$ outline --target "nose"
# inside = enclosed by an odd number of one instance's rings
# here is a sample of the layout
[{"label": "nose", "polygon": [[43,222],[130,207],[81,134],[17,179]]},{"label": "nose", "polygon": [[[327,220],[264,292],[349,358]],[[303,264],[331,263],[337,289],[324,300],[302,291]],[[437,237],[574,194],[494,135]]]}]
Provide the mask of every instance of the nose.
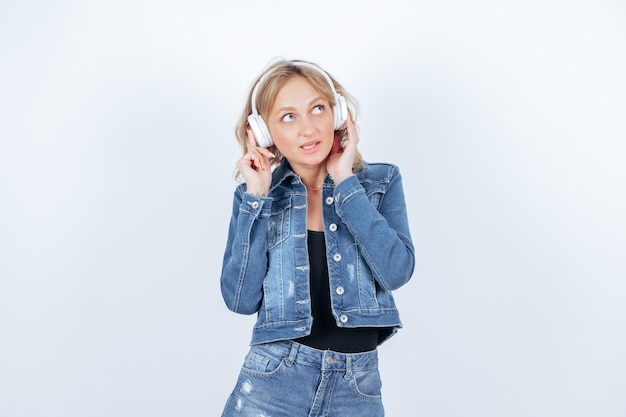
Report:
[{"label": "nose", "polygon": [[311,135],[314,131],[315,129],[313,120],[310,117],[306,116],[301,118],[300,123],[300,132],[301,136],[307,136]]}]

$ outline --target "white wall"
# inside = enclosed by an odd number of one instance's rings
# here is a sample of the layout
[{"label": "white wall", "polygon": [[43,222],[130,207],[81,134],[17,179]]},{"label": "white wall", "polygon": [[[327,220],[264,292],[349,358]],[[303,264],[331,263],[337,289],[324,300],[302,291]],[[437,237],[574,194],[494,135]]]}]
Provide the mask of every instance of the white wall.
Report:
[{"label": "white wall", "polygon": [[239,151],[232,132],[251,82],[272,56],[313,60],[329,70],[361,103],[361,144],[366,160],[396,162],[403,171],[418,262],[413,282],[396,292],[405,328],[380,349],[388,416],[485,417],[626,416],[626,305],[626,168],[626,99],[626,7],[619,1],[470,2],[422,1],[392,2],[344,1],[293,2],[127,1],[3,1],[0,5],[0,411],[2,417],[218,416],[234,381],[248,344],[253,318],[228,313],[221,299],[218,282],[233,187],[232,173]]}]

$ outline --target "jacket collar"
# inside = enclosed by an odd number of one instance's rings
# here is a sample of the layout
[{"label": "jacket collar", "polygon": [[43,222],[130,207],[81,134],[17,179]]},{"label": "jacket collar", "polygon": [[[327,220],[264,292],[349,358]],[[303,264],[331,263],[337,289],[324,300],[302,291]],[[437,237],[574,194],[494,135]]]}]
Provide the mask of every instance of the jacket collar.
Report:
[{"label": "jacket collar", "polygon": [[[292,169],[287,159],[283,159],[281,163],[277,166],[273,172],[272,177],[272,182],[270,188],[270,192],[279,186],[286,183],[290,184],[299,183],[304,187],[305,187],[300,178]],[[322,186],[333,186],[334,182],[333,181],[327,173]]]},{"label": "jacket collar", "polygon": [[[291,185],[294,183],[293,179],[301,183],[300,177],[293,171],[287,159],[283,158],[281,162],[274,170],[272,176],[272,182],[270,187],[270,191],[271,191],[282,184],[288,181]],[[365,170],[369,164],[365,161],[363,163],[363,167],[355,172],[360,180],[364,177]],[[327,174],[323,184],[325,186],[334,185],[334,181]]]},{"label": "jacket collar", "polygon": [[291,169],[290,165],[286,159],[283,159],[278,167],[273,171],[272,178],[272,183],[270,187],[270,191],[279,186],[283,183],[286,182],[292,183],[294,178],[296,179],[299,178],[295,172]]}]

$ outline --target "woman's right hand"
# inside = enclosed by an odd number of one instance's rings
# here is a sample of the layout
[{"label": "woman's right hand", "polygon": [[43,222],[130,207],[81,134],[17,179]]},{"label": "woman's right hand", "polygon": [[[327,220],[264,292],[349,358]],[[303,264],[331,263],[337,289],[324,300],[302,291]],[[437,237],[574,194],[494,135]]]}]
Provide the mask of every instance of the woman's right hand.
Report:
[{"label": "woman's right hand", "polygon": [[275,155],[266,148],[262,148],[257,146],[254,136],[250,128],[247,128],[247,152],[236,163],[237,168],[247,185],[247,192],[254,195],[267,197],[271,183],[272,175],[270,167],[270,159]]}]

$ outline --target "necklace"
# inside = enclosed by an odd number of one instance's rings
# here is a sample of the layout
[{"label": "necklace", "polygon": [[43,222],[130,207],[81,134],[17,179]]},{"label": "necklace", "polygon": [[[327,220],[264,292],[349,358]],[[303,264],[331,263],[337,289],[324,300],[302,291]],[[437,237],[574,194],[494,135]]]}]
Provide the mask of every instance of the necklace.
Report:
[{"label": "necklace", "polygon": [[324,182],[324,178],[315,177],[311,179],[311,183],[317,182],[321,179],[319,187],[312,187],[306,184],[306,182],[302,179],[304,178],[300,178],[300,182],[305,185],[306,189],[312,191],[319,191],[323,189]]},{"label": "necklace", "polygon": [[323,182],[322,180],[322,184],[318,187],[317,188],[308,186],[305,182],[301,180],[301,181],[305,186],[307,189],[308,190],[315,191],[319,191],[323,189]]},{"label": "necklace", "polygon": [[323,186],[321,186],[318,188],[310,187],[305,184],[305,187],[309,190],[314,191],[318,191],[322,190]]}]

